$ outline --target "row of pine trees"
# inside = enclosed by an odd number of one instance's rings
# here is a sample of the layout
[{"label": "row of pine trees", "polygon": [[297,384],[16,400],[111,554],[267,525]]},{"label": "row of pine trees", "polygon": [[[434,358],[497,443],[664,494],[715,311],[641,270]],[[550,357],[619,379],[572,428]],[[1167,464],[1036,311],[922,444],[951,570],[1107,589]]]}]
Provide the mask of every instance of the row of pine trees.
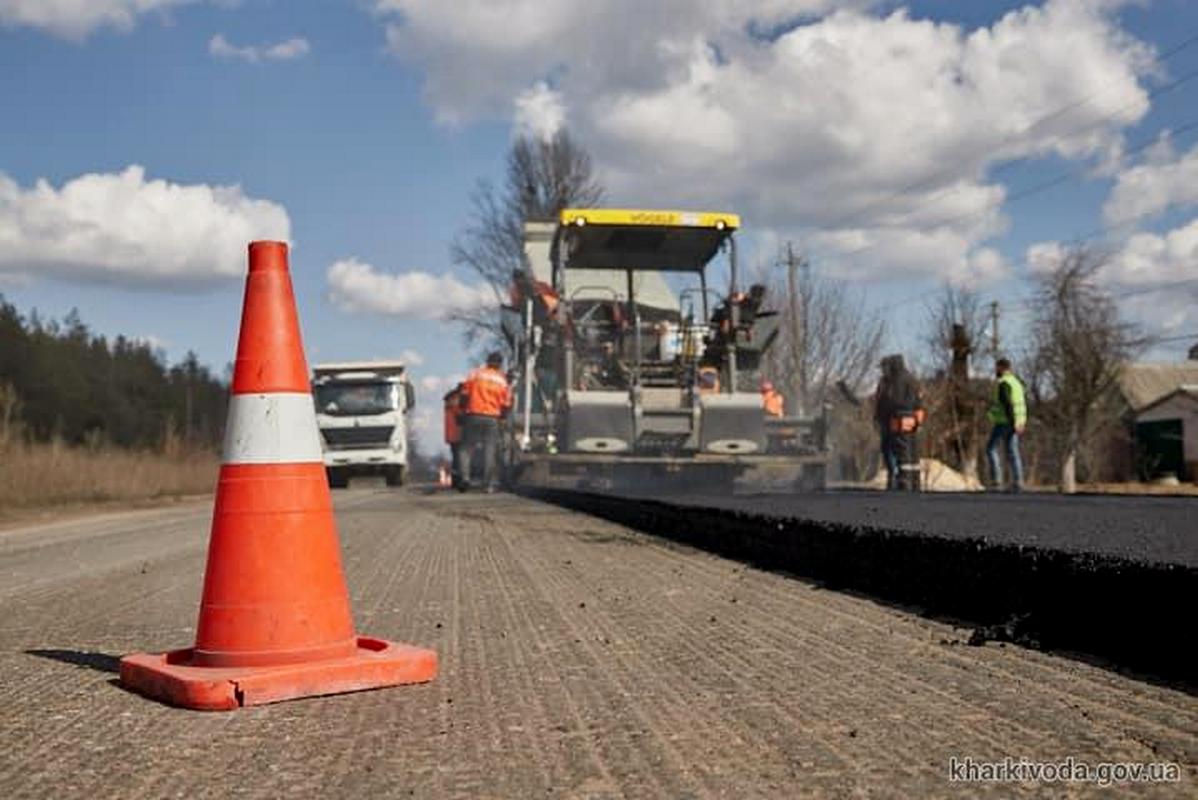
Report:
[{"label": "row of pine trees", "polygon": [[169,365],[162,354],[146,342],[119,336],[111,340],[90,330],[74,310],[62,320],[43,320],[34,312],[25,317],[0,294],[0,388],[9,399],[7,425],[17,427],[31,441],[61,440],[69,444],[108,445],[130,448],[157,448],[181,441],[197,447],[215,446],[222,436],[228,388],[227,382],[199,363],[193,352],[176,365]]}]

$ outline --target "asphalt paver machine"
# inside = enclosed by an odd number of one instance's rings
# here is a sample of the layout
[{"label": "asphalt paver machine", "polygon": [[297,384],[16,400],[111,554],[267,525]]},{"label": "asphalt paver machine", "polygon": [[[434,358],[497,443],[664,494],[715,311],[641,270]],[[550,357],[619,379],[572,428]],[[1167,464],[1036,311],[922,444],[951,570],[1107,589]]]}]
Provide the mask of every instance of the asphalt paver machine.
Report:
[{"label": "asphalt paver machine", "polygon": [[[505,453],[509,476],[516,482],[553,484],[567,482],[648,489],[666,483],[691,489],[731,489],[737,479],[753,469],[793,470],[794,480],[805,488],[822,488],[828,459],[824,417],[773,417],[766,414],[759,389],[764,355],[778,336],[780,317],[767,309],[764,286],[740,287],[735,236],[741,220],[731,213],[614,209],[565,209],[558,219],[525,224],[525,267],[513,276],[511,302],[502,310],[502,326],[515,357],[516,402]],[[715,264],[725,267],[726,293],[713,289],[708,273]]]}]

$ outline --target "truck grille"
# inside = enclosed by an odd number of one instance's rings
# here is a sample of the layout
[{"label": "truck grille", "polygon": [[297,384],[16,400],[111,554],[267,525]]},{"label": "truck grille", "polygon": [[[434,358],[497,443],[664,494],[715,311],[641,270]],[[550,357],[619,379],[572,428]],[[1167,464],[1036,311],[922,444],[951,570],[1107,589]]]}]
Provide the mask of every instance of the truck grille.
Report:
[{"label": "truck grille", "polygon": [[394,430],[393,426],[362,426],[358,427],[323,428],[321,432],[327,445],[334,449],[363,449],[385,447],[389,446],[391,437]]}]

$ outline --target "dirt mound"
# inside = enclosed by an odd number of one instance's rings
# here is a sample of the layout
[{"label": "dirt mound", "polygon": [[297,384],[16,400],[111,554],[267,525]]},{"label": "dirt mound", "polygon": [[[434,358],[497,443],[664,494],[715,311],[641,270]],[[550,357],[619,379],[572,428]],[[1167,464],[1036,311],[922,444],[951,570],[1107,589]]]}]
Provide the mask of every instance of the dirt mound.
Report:
[{"label": "dirt mound", "polygon": [[[978,479],[968,477],[936,459],[925,458],[920,460],[924,491],[953,492],[982,491],[984,487]],[[880,470],[869,483],[870,488],[885,490],[887,483],[887,478],[885,470]]]}]

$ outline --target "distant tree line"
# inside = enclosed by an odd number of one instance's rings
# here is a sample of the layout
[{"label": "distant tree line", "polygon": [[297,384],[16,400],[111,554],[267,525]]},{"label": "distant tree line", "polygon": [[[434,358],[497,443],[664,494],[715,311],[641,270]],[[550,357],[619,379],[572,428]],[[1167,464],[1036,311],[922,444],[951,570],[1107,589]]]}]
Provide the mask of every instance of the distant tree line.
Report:
[{"label": "distant tree line", "polygon": [[56,438],[71,444],[110,445],[125,447],[161,447],[182,441],[193,446],[215,446],[222,437],[227,398],[227,383],[200,363],[193,352],[172,367],[148,342],[118,336],[111,340],[90,330],[74,310],[61,321],[43,320],[34,312],[25,318],[0,294],[0,387],[8,401],[7,415],[31,440],[44,441]]}]

